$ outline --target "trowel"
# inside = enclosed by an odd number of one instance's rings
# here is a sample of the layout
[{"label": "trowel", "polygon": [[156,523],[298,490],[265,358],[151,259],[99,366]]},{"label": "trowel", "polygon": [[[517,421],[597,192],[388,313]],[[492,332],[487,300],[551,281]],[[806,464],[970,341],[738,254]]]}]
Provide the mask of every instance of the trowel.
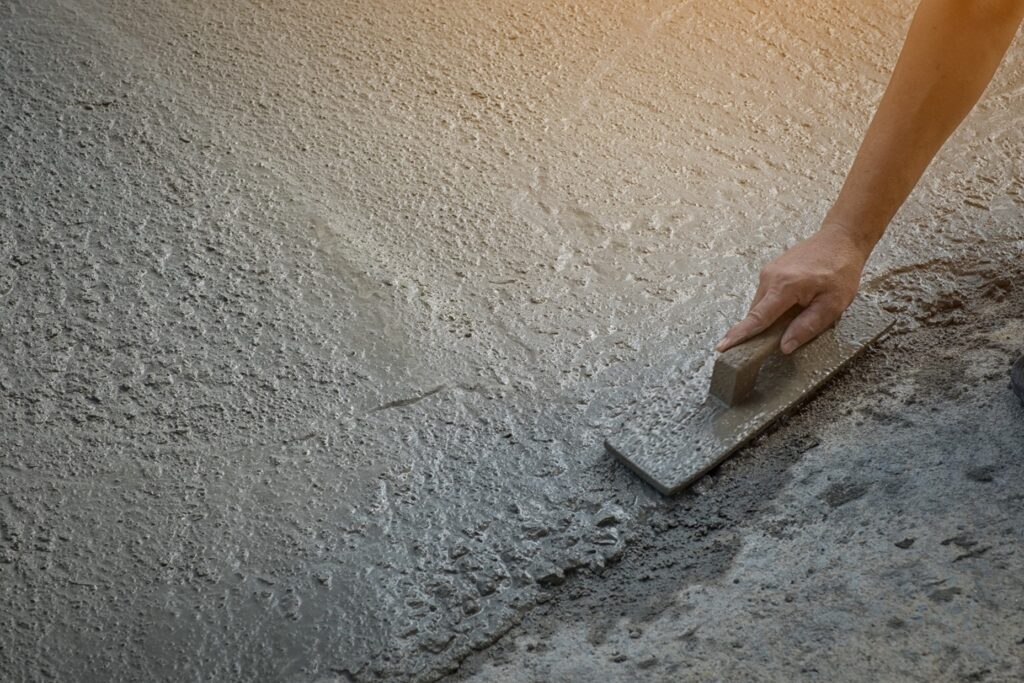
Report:
[{"label": "trowel", "polygon": [[769,328],[757,336],[718,355],[713,369],[707,399],[697,407],[681,400],[671,387],[645,397],[620,431],[605,441],[605,448],[663,494],[674,494],[684,489],[722,462],[781,417],[810,397],[825,383],[891,327],[894,317],[858,297],[835,325],[791,354],[785,356],[779,349],[781,337],[800,309],[795,307]]}]

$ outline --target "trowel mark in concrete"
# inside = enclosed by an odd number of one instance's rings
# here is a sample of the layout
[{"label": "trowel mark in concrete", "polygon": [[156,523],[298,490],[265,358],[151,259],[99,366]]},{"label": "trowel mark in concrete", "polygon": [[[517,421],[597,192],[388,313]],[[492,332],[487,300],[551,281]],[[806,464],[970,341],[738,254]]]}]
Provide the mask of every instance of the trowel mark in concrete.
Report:
[{"label": "trowel mark in concrete", "polygon": [[376,411],[384,410],[412,405],[418,402],[447,389],[447,385],[439,385],[434,388],[416,396],[404,399],[399,399],[388,402],[374,409]]}]

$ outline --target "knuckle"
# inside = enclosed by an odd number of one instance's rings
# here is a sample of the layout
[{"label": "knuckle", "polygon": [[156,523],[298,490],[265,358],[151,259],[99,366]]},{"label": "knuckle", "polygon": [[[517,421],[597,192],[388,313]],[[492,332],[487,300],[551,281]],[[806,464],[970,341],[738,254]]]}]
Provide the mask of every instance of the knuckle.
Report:
[{"label": "knuckle", "polygon": [[775,279],[780,285],[787,286],[792,286],[800,282],[801,278],[800,275],[789,270],[781,270],[775,274]]},{"label": "knuckle", "polygon": [[761,271],[759,279],[762,284],[770,285],[777,284],[787,281],[789,275],[787,270],[771,264],[769,264]]},{"label": "knuckle", "polygon": [[782,271],[772,275],[769,285],[770,289],[782,295],[804,296],[819,289],[819,284],[805,274],[791,271]]}]

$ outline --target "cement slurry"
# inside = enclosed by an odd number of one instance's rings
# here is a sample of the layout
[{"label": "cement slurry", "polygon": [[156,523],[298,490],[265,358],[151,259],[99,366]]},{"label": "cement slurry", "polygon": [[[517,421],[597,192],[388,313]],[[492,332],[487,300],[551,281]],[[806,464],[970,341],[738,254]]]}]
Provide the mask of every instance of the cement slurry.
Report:
[{"label": "cement slurry", "polygon": [[[574,575],[577,590],[611,562],[640,551],[667,504],[604,453],[601,442],[648,386],[697,386],[710,370],[709,347],[747,302],[759,263],[815,226],[842,178],[909,19],[911,3],[738,2],[544,3],[177,2],[8,0],[0,6],[0,286],[0,426],[0,672],[10,680],[432,680],[497,639]],[[871,263],[867,292],[901,319],[900,334],[977,319],[966,290],[986,301],[1014,290],[1004,266],[1022,246],[1021,57],[1015,51],[978,109],[929,172]],[[739,525],[747,511],[788,504],[790,468],[816,467],[802,442],[776,447],[753,448],[728,502]],[[679,582],[722,573],[744,546],[730,526]],[[858,452],[863,434],[811,413],[806,434]],[[852,402],[866,390],[854,374],[821,399]],[[697,507],[696,528],[719,529],[722,506]],[[835,533],[853,532],[862,519],[834,514]],[[958,395],[939,393],[942,409],[961,416]],[[975,436],[950,432],[944,442],[973,449]],[[883,352],[895,364],[913,356],[896,344]],[[974,338],[950,332],[954,355]],[[705,548],[697,537],[682,540],[680,554]],[[926,492],[958,505],[955,488]],[[690,360],[666,373],[665,359],[680,354]]]}]

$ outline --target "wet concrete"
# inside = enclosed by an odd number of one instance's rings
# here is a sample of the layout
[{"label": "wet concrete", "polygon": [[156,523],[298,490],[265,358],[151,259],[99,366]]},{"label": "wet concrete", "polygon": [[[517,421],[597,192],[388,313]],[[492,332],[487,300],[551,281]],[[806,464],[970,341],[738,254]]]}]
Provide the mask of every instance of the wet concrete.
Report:
[{"label": "wet concrete", "polygon": [[[1011,545],[940,573],[931,564],[952,522],[1007,499],[1000,519],[961,531],[993,536],[1019,519],[1008,456],[1018,440],[1004,371],[1019,342],[1014,271],[1005,272],[1022,245],[1021,58],[1015,51],[979,109],[932,168],[870,265],[868,291],[900,318],[899,337],[801,413],[798,431],[777,431],[688,499],[668,504],[605,454],[601,444],[647,387],[698,386],[711,369],[710,346],[745,306],[760,262],[813,227],[839,185],[909,18],[911,3],[616,3],[558,6],[541,3],[176,2],[7,0],[0,8],[0,226],[0,431],[0,670],[5,680],[432,680],[498,639],[545,600],[614,587],[640,606],[652,594],[633,568],[662,560],[644,551],[662,523],[690,504],[692,530],[671,546],[679,556],[662,591],[700,584],[703,609],[724,627],[737,596],[717,579],[774,549],[763,520],[849,497],[822,525],[795,531],[794,549],[815,533],[837,544],[865,526],[863,501],[884,498],[886,472],[826,483],[838,453],[875,464],[881,451],[899,454],[908,484],[890,505],[940,500],[945,517],[917,516],[905,536],[932,586],[925,637],[978,618],[959,643],[995,642],[990,671],[1002,675],[1016,625],[1004,607],[1020,597]],[[835,589],[836,612],[806,637],[872,629]],[[819,570],[821,596],[883,555],[864,552]],[[913,419],[879,385],[902,397],[918,383],[933,392]],[[870,435],[834,417],[854,406],[888,424]],[[966,484],[939,466],[985,447]],[[949,354],[941,365],[917,350],[915,333]],[[779,553],[782,578],[804,571],[800,556]],[[961,608],[979,585],[1002,598]],[[994,483],[981,504],[959,487]],[[909,474],[918,460],[934,464],[920,484]],[[872,574],[860,584],[900,601]],[[667,638],[681,622],[670,613],[656,630]],[[924,442],[905,420],[944,437]],[[907,667],[893,647],[879,662]],[[979,348],[982,327],[1002,341]],[[663,367],[670,356],[685,359],[669,377]],[[488,653],[467,670],[489,671]]]},{"label": "wet concrete", "polygon": [[648,513],[641,529],[615,567],[566,585],[489,651],[469,658],[453,681],[688,681],[787,680],[1016,681],[1024,677],[1024,613],[1020,606],[1024,589],[1022,465],[1019,455],[1024,438],[1024,410],[1007,387],[1007,357],[1021,350],[1024,292],[995,303],[984,290],[966,293],[978,317],[970,323],[922,329],[890,338],[786,424],[699,483],[696,495],[685,494]]}]

